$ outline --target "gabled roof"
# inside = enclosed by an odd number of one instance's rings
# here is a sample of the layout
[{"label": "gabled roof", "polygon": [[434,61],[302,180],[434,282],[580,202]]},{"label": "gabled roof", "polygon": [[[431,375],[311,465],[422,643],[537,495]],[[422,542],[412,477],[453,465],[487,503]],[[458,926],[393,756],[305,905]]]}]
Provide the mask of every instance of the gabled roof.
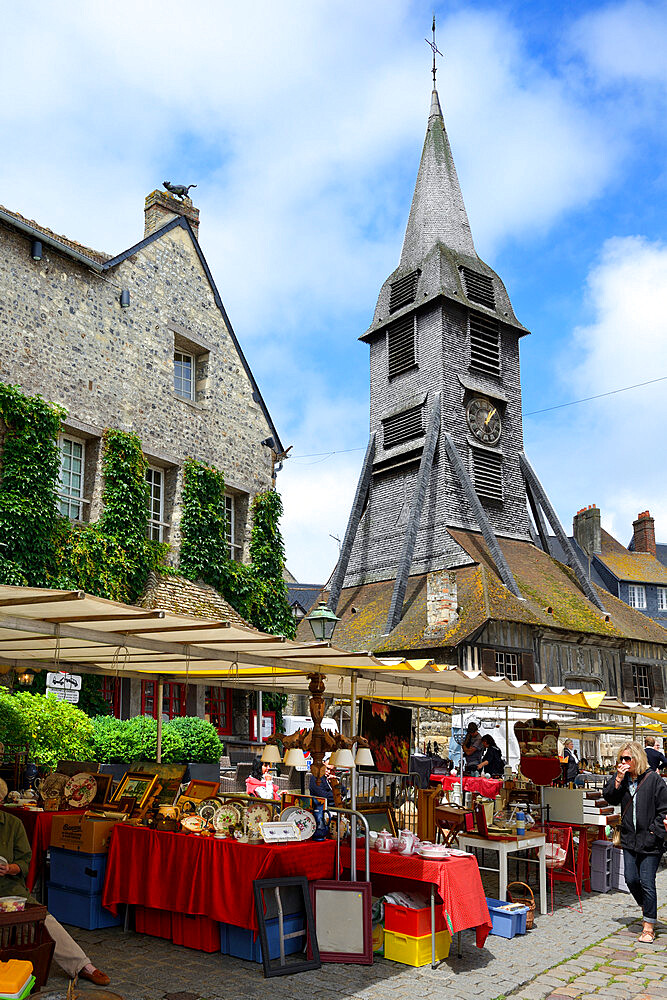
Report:
[{"label": "gabled roof", "polygon": [[306,613],[315,605],[323,588],[321,584],[303,584],[287,582],[288,602],[290,606],[297,602]]},{"label": "gabled roof", "polygon": [[151,570],[143,593],[137,605],[147,610],[158,610],[180,615],[188,615],[228,622],[237,626],[252,628],[225,599],[215,589],[201,581],[194,582],[182,576],[169,574],[159,574]]},{"label": "gabled roof", "polygon": [[114,257],[90,249],[68,238],[55,234],[51,230],[23,217],[0,206],[0,221],[17,229],[32,237],[36,238],[61,253],[101,273],[111,269],[137,253],[175,228],[180,227],[186,230],[191,238],[196,252],[211,288],[215,303],[220,312],[240,359],[241,363],[252,386],[254,399],[261,408],[275,442],[275,452],[280,453],[285,451],[272,419],[244,353],[237,338],[206,260],[192,228],[185,217],[178,216],[139,242]]},{"label": "gabled roof", "polygon": [[639,583],[650,583],[667,586],[667,568],[653,554],[642,552],[630,551],[603,529],[601,535],[602,542],[601,552],[595,556],[618,580]]}]

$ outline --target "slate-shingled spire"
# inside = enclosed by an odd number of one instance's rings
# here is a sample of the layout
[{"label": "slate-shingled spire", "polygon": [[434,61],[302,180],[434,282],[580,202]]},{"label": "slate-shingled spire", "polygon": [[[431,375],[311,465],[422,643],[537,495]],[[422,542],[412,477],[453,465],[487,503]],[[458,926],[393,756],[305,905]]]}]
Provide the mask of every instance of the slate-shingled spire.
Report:
[{"label": "slate-shingled spire", "polygon": [[438,243],[467,256],[476,256],[472,235],[447,134],[437,91],[433,89],[426,135],[399,266],[400,270],[419,266],[426,256]]}]

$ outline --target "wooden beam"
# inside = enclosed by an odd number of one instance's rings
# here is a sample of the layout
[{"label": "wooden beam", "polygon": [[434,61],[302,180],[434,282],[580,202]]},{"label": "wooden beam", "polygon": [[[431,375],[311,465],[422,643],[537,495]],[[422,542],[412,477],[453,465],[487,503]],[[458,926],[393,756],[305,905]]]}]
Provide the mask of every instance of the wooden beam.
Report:
[{"label": "wooden beam", "polygon": [[105,622],[110,621],[115,622],[130,621],[135,622],[145,620],[151,620],[162,619],[166,616],[164,611],[159,610],[131,615],[127,614],[95,615],[49,617],[42,619],[55,624],[65,623],[66,622],[72,624],[84,623]]},{"label": "wooden beam", "polygon": [[5,600],[0,600],[0,608],[27,606],[36,604],[55,603],[77,600],[83,600],[86,596],[85,591],[73,591],[69,592],[64,592],[60,594],[38,595],[31,598],[13,598]]},{"label": "wooden beam", "polygon": [[375,432],[370,437],[360,475],[337,565],[332,576],[327,606],[331,611],[336,612],[343,584],[356,535],[370,487],[372,468],[375,452]]},{"label": "wooden beam", "polygon": [[440,394],[436,392],[429,416],[424,444],[410,508],[409,518],[406,528],[384,634],[389,634],[398,624],[402,618],[403,606],[420,522],[433,463],[436,446],[440,430],[441,416]]}]

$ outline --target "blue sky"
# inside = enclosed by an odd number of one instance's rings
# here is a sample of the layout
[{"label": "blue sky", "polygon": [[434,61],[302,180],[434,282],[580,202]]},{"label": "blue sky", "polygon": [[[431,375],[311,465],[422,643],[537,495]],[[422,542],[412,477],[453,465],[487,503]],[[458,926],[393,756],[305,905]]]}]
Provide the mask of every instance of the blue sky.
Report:
[{"label": "blue sky", "polygon": [[[368,326],[380,286],[398,260],[426,124],[430,87],[429,33],[432,3],[399,0],[258,2],[250,6],[228,2],[78,2],[27,2],[3,10],[0,203],[95,248],[116,253],[142,237],[144,196],[164,179],[198,184],[195,201],[201,211],[201,242],[236,330],[286,445],[295,447],[278,480],[286,506],[284,526],[290,568],[301,580],[325,580],[338,554],[333,535],[342,535],[368,431],[368,349],[356,339]],[[521,342],[524,411],[534,410],[667,375],[667,57],[667,2],[437,3],[440,97],[478,252],[505,280],[518,318],[533,332]],[[667,540],[667,497],[663,434],[667,381],[603,399],[525,418],[526,450],[567,527],[579,506],[598,503],[606,526],[625,542],[638,511],[650,508],[660,537]]]}]

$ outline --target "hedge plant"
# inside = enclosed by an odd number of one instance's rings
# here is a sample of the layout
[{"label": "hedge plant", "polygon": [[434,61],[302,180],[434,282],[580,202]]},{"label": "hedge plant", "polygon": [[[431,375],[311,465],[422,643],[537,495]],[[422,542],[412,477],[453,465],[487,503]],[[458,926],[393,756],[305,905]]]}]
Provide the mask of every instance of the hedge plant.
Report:
[{"label": "hedge plant", "polygon": [[182,760],[196,762],[216,762],[220,760],[222,748],[219,736],[214,726],[207,721],[195,716],[176,717],[166,725],[170,733],[176,733],[181,737],[184,747]]},{"label": "hedge plant", "polygon": [[74,704],[56,699],[53,694],[43,695],[22,691],[12,695],[0,690],[0,723],[2,727],[0,739],[8,744],[28,745],[29,757],[39,764],[54,767],[60,759],[81,760],[93,760],[94,746],[94,729],[92,720]]}]

